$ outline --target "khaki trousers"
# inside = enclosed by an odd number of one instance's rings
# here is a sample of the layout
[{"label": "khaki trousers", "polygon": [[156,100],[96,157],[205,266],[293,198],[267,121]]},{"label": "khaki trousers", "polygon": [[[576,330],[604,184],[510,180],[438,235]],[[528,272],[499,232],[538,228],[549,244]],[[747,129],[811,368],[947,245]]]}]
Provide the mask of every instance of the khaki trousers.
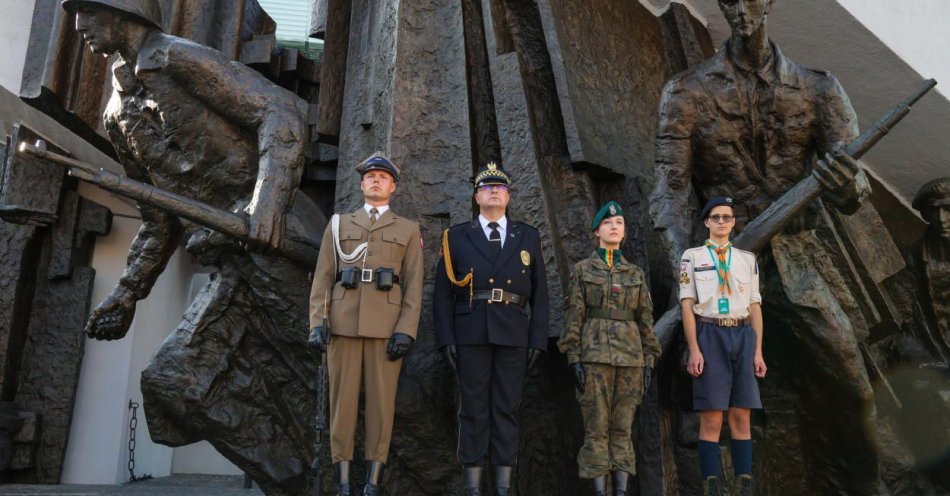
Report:
[{"label": "khaki trousers", "polygon": [[388,339],[360,338],[333,336],[329,344],[327,356],[329,377],[330,425],[331,454],[333,462],[351,461],[353,458],[361,382],[365,391],[365,460],[386,463],[391,439],[396,392],[402,359],[395,361],[389,361],[386,351]]}]

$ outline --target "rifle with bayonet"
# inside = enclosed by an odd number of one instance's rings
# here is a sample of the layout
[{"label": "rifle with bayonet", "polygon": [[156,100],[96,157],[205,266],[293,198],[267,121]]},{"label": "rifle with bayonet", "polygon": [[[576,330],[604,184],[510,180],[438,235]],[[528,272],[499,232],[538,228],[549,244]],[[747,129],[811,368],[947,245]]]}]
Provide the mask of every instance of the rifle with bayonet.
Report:
[{"label": "rifle with bayonet", "polygon": [[[322,472],[321,461],[323,454],[323,435],[328,427],[327,419],[328,401],[328,385],[327,356],[326,350],[317,350],[320,357],[317,375],[316,411],[314,425],[315,430],[314,457],[310,470],[310,475],[312,483],[310,496],[322,496]],[[329,329],[328,318],[328,294],[325,293],[324,314],[322,325],[324,329]]]},{"label": "rifle with bayonet", "polygon": [[[47,150],[45,142],[41,140],[34,145],[24,142],[19,145],[19,152],[31,154],[67,168],[69,175],[98,186],[103,189],[160,209],[243,241],[247,238],[249,231],[247,216],[220,209],[181,195],[166,191],[149,184],[137,181],[101,168]],[[298,237],[288,232],[277,250],[277,255],[311,270],[315,265],[319,247],[311,240]]]},{"label": "rifle with bayonet", "polygon": [[[742,232],[732,242],[738,248],[756,253],[766,246],[772,238],[809,204],[816,200],[821,192],[822,187],[813,171],[771,205],[744,228]],[[928,79],[911,96],[901,102],[845,148],[845,152],[855,160],[859,159],[896,126],[910,111],[913,105],[938,84],[935,79]],[[655,323],[654,330],[664,350],[668,349],[682,323],[681,308],[677,305],[670,309]]]}]

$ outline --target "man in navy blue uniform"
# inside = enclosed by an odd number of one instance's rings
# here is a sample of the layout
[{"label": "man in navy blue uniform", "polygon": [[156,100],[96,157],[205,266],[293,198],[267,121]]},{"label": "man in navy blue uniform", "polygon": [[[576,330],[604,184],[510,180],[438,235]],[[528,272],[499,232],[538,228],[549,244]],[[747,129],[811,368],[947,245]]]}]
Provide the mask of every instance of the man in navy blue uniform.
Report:
[{"label": "man in navy blue uniform", "polygon": [[539,233],[534,227],[509,219],[506,214],[509,197],[510,176],[494,163],[488,163],[474,178],[475,200],[479,207],[479,215],[470,221],[450,227],[443,235],[442,252],[436,272],[433,300],[435,330],[440,348],[449,364],[457,374],[460,392],[458,458],[464,469],[466,496],[480,496],[482,473],[487,465],[494,467],[495,495],[506,496],[510,494],[511,474],[518,447],[518,410],[526,372],[546,349],[549,323],[549,303]]}]

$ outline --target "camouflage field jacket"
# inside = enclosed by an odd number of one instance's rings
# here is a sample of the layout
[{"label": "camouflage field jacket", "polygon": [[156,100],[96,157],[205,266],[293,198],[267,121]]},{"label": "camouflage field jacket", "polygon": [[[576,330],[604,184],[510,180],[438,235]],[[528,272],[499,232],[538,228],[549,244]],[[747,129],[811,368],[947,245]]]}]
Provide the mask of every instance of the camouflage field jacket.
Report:
[{"label": "camouflage field jacket", "polygon": [[653,366],[661,352],[661,347],[653,331],[653,308],[650,294],[642,269],[622,258],[611,269],[595,251],[590,257],[577,263],[573,269],[568,290],[565,331],[558,343],[559,349],[567,355],[569,363],[583,362],[609,364],[615,366]]}]

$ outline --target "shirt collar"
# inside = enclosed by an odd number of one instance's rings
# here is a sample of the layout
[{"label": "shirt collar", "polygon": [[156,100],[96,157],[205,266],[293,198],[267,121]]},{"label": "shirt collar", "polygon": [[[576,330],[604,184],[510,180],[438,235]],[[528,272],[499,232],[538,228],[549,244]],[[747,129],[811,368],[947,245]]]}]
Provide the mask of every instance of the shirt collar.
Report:
[{"label": "shirt collar", "polygon": [[[376,207],[379,216],[382,216],[385,212],[389,210],[389,205],[385,205]],[[370,211],[374,207],[365,202],[363,208],[369,217]]]},{"label": "shirt collar", "polygon": [[[779,46],[770,39],[769,44],[772,54],[769,61],[761,68],[756,73],[767,81],[779,80],[782,84],[796,88],[801,88],[803,83],[800,78],[799,71],[794,63],[785,57]],[[731,46],[732,42],[730,37],[724,44],[714,57],[716,62],[711,64],[708,73],[735,80],[737,72],[749,73],[751,69],[741,64],[733,58]]]},{"label": "shirt collar", "polygon": [[727,245],[729,245],[731,248],[731,240],[724,245],[719,245],[709,239],[708,238],[704,244],[710,244],[717,248],[721,248]]},{"label": "shirt collar", "polygon": [[[507,216],[503,216],[496,221],[499,225],[499,230],[502,232],[506,231],[507,223]],[[480,214],[478,218],[481,226],[484,231],[488,229],[489,220]]]}]

